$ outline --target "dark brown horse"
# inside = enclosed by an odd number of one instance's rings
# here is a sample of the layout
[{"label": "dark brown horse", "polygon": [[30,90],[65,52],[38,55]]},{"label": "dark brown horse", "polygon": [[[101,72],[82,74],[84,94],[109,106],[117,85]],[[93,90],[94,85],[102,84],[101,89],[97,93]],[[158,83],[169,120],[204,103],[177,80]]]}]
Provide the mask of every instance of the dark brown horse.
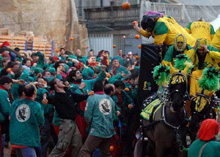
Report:
[{"label": "dark brown horse", "polygon": [[[190,137],[192,142],[196,139],[196,134],[198,131],[203,120],[210,118],[216,119],[216,115],[215,108],[218,102],[215,101],[219,98],[210,98],[207,96],[203,94],[197,94],[196,98],[193,99],[191,105],[191,110],[192,114],[190,123],[189,128]],[[202,99],[203,99],[205,103],[205,105],[203,109],[199,112],[196,110],[195,109],[195,108],[199,108],[201,100]],[[198,99],[198,101],[195,100]]]},{"label": "dark brown horse", "polygon": [[[169,156],[175,157],[182,156],[186,156],[186,152],[181,152],[186,145],[186,133],[187,129],[186,126],[187,122],[186,119],[185,102],[184,100],[186,92],[186,76],[179,72],[178,73],[174,73],[171,77],[169,85],[167,101],[163,102],[162,107],[155,113],[155,117],[152,121],[143,119],[142,122],[142,135],[148,138],[147,147],[147,154],[150,156],[164,157]],[[144,156],[141,150],[140,145],[142,139],[140,138],[137,143],[135,152],[135,156],[139,157]],[[140,151],[136,151],[139,149]]]}]

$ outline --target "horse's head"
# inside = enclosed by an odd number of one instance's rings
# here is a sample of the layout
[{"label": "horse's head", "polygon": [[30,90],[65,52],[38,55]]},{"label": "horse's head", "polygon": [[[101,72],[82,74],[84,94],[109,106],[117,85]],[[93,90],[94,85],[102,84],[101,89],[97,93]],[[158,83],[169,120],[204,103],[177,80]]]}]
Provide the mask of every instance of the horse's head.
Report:
[{"label": "horse's head", "polygon": [[177,56],[176,57],[175,64],[174,68],[171,64],[170,66],[170,70],[171,76],[169,84],[169,102],[170,100],[169,106],[172,112],[177,112],[181,110],[181,109],[184,105],[184,100],[186,95],[187,85],[187,75],[190,70],[192,67],[193,66],[192,63],[186,55],[181,54]]},{"label": "horse's head", "polygon": [[169,99],[170,103],[168,103],[171,111],[176,112],[180,111],[180,110],[184,105],[184,101],[186,93],[186,88],[187,84],[186,77],[183,73],[179,72],[178,72],[176,73],[175,73],[171,76],[169,86]]}]

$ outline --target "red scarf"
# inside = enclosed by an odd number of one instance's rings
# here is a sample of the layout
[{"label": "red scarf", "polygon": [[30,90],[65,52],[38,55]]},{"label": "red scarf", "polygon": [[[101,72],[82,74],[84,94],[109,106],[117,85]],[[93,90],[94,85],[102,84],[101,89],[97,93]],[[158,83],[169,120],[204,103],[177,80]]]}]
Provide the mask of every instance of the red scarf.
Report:
[{"label": "red scarf", "polygon": [[80,82],[75,82],[74,80],[73,84],[79,84],[77,85],[81,84],[81,80]]},{"label": "red scarf", "polygon": [[31,97],[29,97],[25,96],[26,99],[35,100]]},{"label": "red scarf", "polygon": [[100,94],[101,95],[105,93],[102,91],[97,91],[99,92],[95,92],[95,94]]},{"label": "red scarf", "polygon": [[118,67],[117,67],[112,67],[113,73],[115,76],[116,74],[116,72],[117,68],[121,67],[120,66],[120,63]]},{"label": "red scarf", "polygon": [[120,106],[123,112],[124,112],[124,108],[122,99],[122,95],[118,93],[117,94],[118,102],[119,108]]},{"label": "red scarf", "polygon": [[89,63],[89,66],[96,66],[98,64],[94,63]]}]

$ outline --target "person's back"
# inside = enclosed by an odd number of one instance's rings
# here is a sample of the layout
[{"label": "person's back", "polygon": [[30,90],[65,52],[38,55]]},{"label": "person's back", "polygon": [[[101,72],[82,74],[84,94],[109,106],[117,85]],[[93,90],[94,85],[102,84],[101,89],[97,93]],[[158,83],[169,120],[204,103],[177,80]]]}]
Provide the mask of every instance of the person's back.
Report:
[{"label": "person's back", "polygon": [[[184,32],[183,28],[177,23],[172,23],[165,17],[161,18],[159,18],[155,26],[154,31],[153,31],[156,36],[157,33],[157,36],[156,41],[153,42],[159,43],[158,45],[162,45],[163,43],[160,43],[161,37],[164,42],[165,45],[172,45],[174,44],[174,40],[177,34],[178,34],[182,33],[187,39],[187,44],[190,44],[188,45],[193,46],[195,39],[190,36],[187,32]],[[166,33],[167,35],[167,37],[165,35]],[[166,37],[164,39],[162,38],[164,37]],[[162,36],[160,36],[161,34]],[[155,37],[153,38],[155,39]]]},{"label": "person's back", "polygon": [[219,126],[218,122],[214,119],[207,119],[203,121],[198,132],[198,139],[193,142],[190,146],[188,152],[188,157],[219,157],[220,155],[220,143],[219,141],[215,141],[215,135],[217,135],[219,131]]},{"label": "person's back", "polygon": [[204,21],[193,21],[195,22],[190,22],[185,29],[189,33],[196,39],[204,38],[207,39],[208,43],[209,44],[210,44],[215,33],[213,26],[209,23]]},{"label": "person's back", "polygon": [[87,104],[85,110],[84,116],[88,125],[89,130],[90,128],[89,134],[85,142],[80,151],[79,157],[80,156],[91,156],[95,148],[99,147],[101,152],[101,156],[111,156],[109,148],[110,144],[111,137],[115,134],[113,123],[113,119],[115,114],[115,104],[112,99],[108,95],[104,94],[104,86],[102,81],[99,80],[95,82],[93,89],[95,93],[94,95],[90,96],[87,100]]},{"label": "person's back", "polygon": [[214,36],[212,40],[211,45],[212,46],[219,50],[220,50],[220,27],[219,27]]},{"label": "person's back", "polygon": [[40,104],[37,102],[27,98],[23,99],[21,99],[13,102],[11,109],[10,120],[10,140],[12,145],[19,145],[35,147],[39,147],[40,145],[40,132],[39,127],[43,125],[44,122],[43,111]]},{"label": "person's back", "polygon": [[183,29],[179,24],[175,22],[175,20],[166,16],[162,17],[153,17],[145,15],[144,15],[141,23],[142,29],[139,30],[139,33],[145,36],[146,32],[153,32],[151,33],[154,38],[154,44],[157,45],[167,45],[169,46],[174,44],[174,40],[177,34],[178,34],[182,33],[187,39],[188,44],[191,46],[193,46],[195,42],[195,39],[192,37],[185,31]]},{"label": "person's back", "polygon": [[111,98],[107,95],[103,93],[96,93],[88,98],[87,101],[88,105],[85,110],[85,117],[90,126],[90,135],[96,136],[104,138],[108,138],[114,135],[113,118],[113,114],[115,114],[115,104]]},{"label": "person's back", "polygon": [[199,152],[204,144],[208,143],[203,150],[202,155],[201,157],[219,157],[220,155],[220,142],[218,141],[210,141],[206,142],[198,139],[197,140],[193,142],[188,151],[188,157],[199,157]]},{"label": "person's back", "polygon": [[15,100],[12,105],[11,107],[10,118],[10,127],[9,131],[11,144],[12,144],[12,148],[16,149],[17,156],[31,156],[35,157],[37,153],[35,149],[40,147],[40,129],[39,129],[44,123],[43,109],[39,103],[33,100],[36,98],[37,90],[34,84],[29,84],[24,87],[24,93],[26,97],[27,98]]}]

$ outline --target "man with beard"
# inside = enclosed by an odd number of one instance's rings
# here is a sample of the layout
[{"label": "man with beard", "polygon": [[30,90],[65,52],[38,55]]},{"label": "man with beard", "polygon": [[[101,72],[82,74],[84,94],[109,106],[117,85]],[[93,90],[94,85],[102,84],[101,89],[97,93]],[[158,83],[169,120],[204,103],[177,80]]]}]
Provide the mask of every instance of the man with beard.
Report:
[{"label": "man with beard", "polygon": [[64,156],[66,152],[70,145],[72,148],[71,155],[72,157],[76,157],[80,148],[82,144],[80,133],[77,126],[75,122],[76,116],[76,111],[75,104],[87,99],[89,95],[83,95],[77,94],[65,89],[66,86],[64,85],[63,81],[60,80],[55,78],[50,82],[50,86],[52,90],[55,90],[55,95],[53,96],[48,97],[48,100],[46,99],[43,100],[43,103],[47,103],[54,105],[59,117],[60,119],[61,117],[60,124],[60,129],[58,137],[58,142],[57,144],[52,151],[50,155],[52,157],[60,157]]},{"label": "man with beard", "polygon": [[205,39],[199,39],[196,43],[193,49],[193,53],[191,54],[193,59],[192,62],[194,63],[194,67],[195,71],[193,71],[191,75],[190,88],[190,94],[191,96],[195,96],[197,92],[198,88],[198,80],[201,76],[203,72],[203,69],[207,67],[217,67],[215,68],[219,69],[220,56],[220,52],[219,52],[213,47],[209,45],[207,45],[207,40]]},{"label": "man with beard", "polygon": [[[67,77],[67,81],[68,80],[70,84],[71,90],[72,91],[79,94],[87,94],[91,91],[93,86],[95,82],[95,81],[99,80],[103,81],[106,76],[105,70],[105,66],[102,66],[101,69],[101,73],[99,73],[98,77],[94,79],[88,80],[82,80],[82,75],[80,71],[81,70],[72,70]],[[76,122],[82,137],[83,141],[85,141],[86,135],[85,131],[87,127],[87,125],[84,118],[84,112],[86,104],[86,101],[81,101],[77,106],[77,110],[79,114],[77,114],[76,118]]]},{"label": "man with beard", "polygon": [[212,46],[207,44],[207,40],[204,38],[200,38],[202,39],[198,39],[195,45],[188,55],[189,57],[192,61],[194,65],[194,70],[201,70],[205,68],[205,67],[209,67],[213,66],[218,68],[216,69],[219,69],[219,65],[218,64],[220,61],[220,52],[216,51],[218,50]]}]

